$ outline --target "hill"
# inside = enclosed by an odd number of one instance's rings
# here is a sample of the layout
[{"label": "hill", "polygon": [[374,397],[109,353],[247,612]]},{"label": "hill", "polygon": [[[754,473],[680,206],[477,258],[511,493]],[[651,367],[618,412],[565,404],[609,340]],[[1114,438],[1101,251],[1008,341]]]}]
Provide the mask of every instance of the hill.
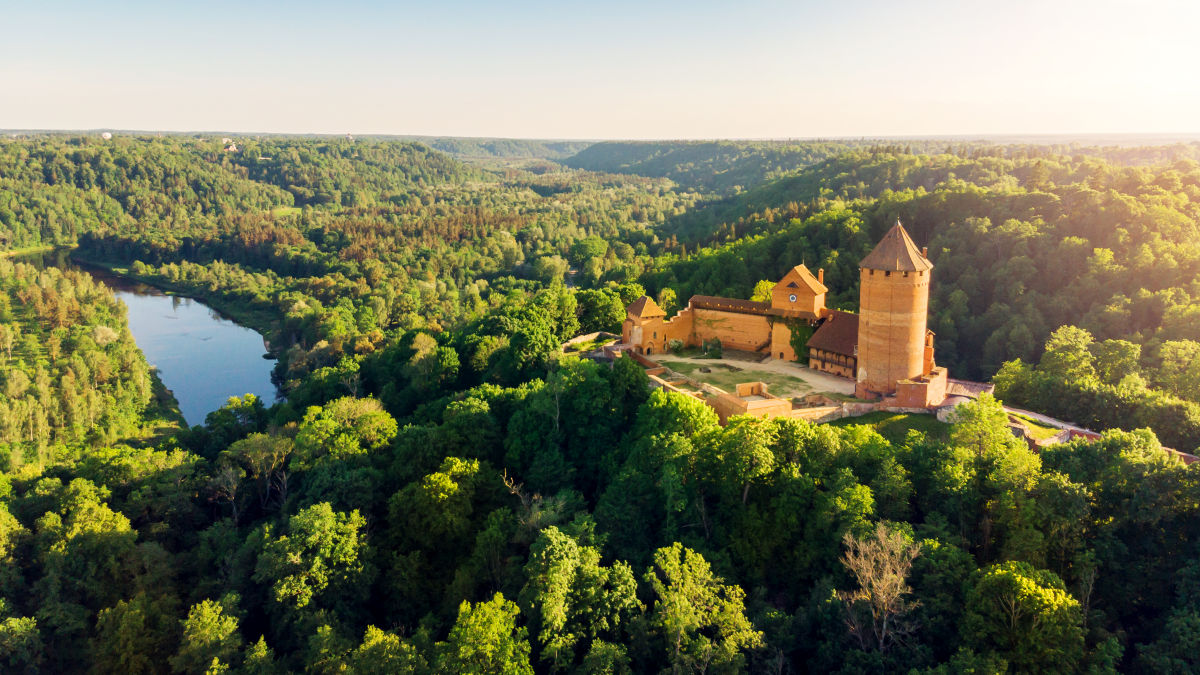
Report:
[{"label": "hill", "polygon": [[[6,247],[77,242],[74,255],[106,261],[143,280],[217,306],[271,334],[287,399],[267,408],[254,397],[234,398],[199,425],[166,434],[148,368],[128,334],[124,306],[87,278],[0,261],[0,670],[19,672],[832,672],[1171,672],[1192,668],[1200,536],[1200,464],[1186,465],[1160,443],[1192,451],[1200,434],[1200,163],[1156,149],[1071,154],[977,144],[930,148],[870,144],[789,149],[769,144],[631,144],[589,170],[537,160],[475,162],[406,140],[326,138],[220,138],[54,136],[0,142],[0,228]],[[724,425],[701,400],[653,389],[632,358],[602,364],[561,353],[562,342],[583,332],[619,330],[627,306],[648,291],[667,306],[694,293],[746,296],[796,263],[825,269],[833,306],[855,308],[859,259],[898,217],[931,253],[937,358],[957,376],[990,377],[1003,396],[1106,430],[1100,438],[1034,449],[1010,433],[1004,408],[988,395],[956,409],[947,424],[909,418],[825,425],[737,416]],[[461,152],[543,153],[554,147],[462,145]]]},{"label": "hill", "polygon": [[562,162],[567,166],[592,171],[634,174],[668,178],[684,188],[720,194],[728,194],[760,183],[772,177],[810,165],[854,146],[851,141],[795,143],[783,141],[758,142],[710,141],[669,141],[665,142],[601,142],[590,146]]}]

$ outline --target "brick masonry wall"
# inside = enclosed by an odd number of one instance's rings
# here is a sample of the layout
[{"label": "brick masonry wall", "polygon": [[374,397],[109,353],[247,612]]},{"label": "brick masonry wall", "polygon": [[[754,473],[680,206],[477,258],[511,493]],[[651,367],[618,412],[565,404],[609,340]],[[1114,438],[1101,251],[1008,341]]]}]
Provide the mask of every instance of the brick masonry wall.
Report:
[{"label": "brick masonry wall", "polygon": [[923,374],[930,274],[887,272],[863,268],[861,272],[858,350],[858,388],[882,394],[895,393],[897,381],[919,377]]},{"label": "brick masonry wall", "polygon": [[771,330],[766,316],[744,314],[704,309],[694,309],[694,332],[699,340],[719,339],[724,347],[741,350],[754,351],[770,340]]},{"label": "brick masonry wall", "polygon": [[679,339],[686,346],[699,346],[700,342],[694,333],[694,311],[689,307],[683,309],[674,317],[664,323],[664,327],[668,341]]},{"label": "brick masonry wall", "polygon": [[776,358],[789,361],[795,361],[797,356],[790,342],[791,338],[791,332],[784,320],[776,320],[771,330],[771,355]]},{"label": "brick masonry wall", "polygon": [[[806,285],[798,288],[777,288],[772,291],[772,307],[793,316],[803,316],[812,318],[819,317],[825,305],[825,294],[814,294]],[[790,295],[797,295],[796,302],[790,300]]]}]

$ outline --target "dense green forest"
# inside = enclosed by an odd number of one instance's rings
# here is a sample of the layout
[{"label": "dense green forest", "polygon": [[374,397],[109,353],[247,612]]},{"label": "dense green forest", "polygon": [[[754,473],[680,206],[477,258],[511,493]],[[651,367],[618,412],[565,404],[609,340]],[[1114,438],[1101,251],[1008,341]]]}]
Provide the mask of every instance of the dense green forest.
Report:
[{"label": "dense green forest", "polygon": [[14,467],[42,460],[38,453],[11,452],[15,449],[42,451],[49,445],[66,447],[111,442],[117,439],[142,435],[148,422],[160,414],[163,403],[153,390],[149,368],[126,326],[124,310],[105,286],[86,274],[34,267],[0,260],[0,356],[3,360],[3,389],[0,393],[0,447],[9,451],[1,460]]},{"label": "dense green forest", "polygon": [[434,149],[456,157],[480,159],[526,159],[559,160],[571,157],[593,144],[587,141],[557,141],[522,139],[442,137],[423,137],[417,136],[404,139],[420,142]]},{"label": "dense green forest", "polygon": [[[200,425],[172,432],[153,377],[127,331],[124,308],[86,275],[0,261],[0,450],[0,671],[189,673],[1190,672],[1197,667],[1192,628],[1200,621],[1200,476],[1161,446],[1192,452],[1200,443],[1200,170],[1194,147],[1116,148],[854,143],[546,144],[460,139],[448,147],[382,139],[237,137],[237,152],[213,137],[46,137],[0,141],[0,231],[5,249],[78,244],[73,255],[209,302],[269,336],[287,399],[268,409],[252,396],[234,398]],[[625,306],[646,292],[675,308],[694,293],[743,296],[798,262],[825,269],[834,306],[856,308],[858,260],[898,217],[935,262],[931,317],[940,359],[956,377],[994,378],[999,398],[1105,431],[1103,437],[1032,450],[1011,434],[999,403],[987,395],[916,432],[739,417],[724,427],[701,401],[650,389],[644,371],[629,358],[607,365],[562,354],[561,342],[584,331],[619,330]]]}]

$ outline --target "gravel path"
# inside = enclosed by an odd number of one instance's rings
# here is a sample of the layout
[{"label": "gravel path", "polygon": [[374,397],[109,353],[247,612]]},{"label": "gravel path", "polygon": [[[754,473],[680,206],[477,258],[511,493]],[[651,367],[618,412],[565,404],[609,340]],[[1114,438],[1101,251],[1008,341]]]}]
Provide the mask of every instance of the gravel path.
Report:
[{"label": "gravel path", "polygon": [[1097,433],[1079,426],[1042,414],[1017,408],[1006,406],[1002,406],[1006,412],[1024,416],[1051,427],[1091,433]]}]

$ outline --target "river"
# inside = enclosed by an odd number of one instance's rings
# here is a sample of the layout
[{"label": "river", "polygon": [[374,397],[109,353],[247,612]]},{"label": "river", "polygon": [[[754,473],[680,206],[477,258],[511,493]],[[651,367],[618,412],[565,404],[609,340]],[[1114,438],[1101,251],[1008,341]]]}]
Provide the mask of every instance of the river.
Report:
[{"label": "river", "polygon": [[109,287],[127,306],[129,326],[137,344],[166,387],[172,391],[187,423],[191,425],[203,423],[206,415],[224,405],[229,397],[253,393],[269,406],[277,400],[278,393],[270,377],[276,359],[265,357],[266,347],[262,336],[253,330],[235,323],[199,301],[167,294],[158,288],[115,275],[100,268],[77,264],[69,259],[65,251],[18,255],[14,260],[30,264],[83,270]]}]

